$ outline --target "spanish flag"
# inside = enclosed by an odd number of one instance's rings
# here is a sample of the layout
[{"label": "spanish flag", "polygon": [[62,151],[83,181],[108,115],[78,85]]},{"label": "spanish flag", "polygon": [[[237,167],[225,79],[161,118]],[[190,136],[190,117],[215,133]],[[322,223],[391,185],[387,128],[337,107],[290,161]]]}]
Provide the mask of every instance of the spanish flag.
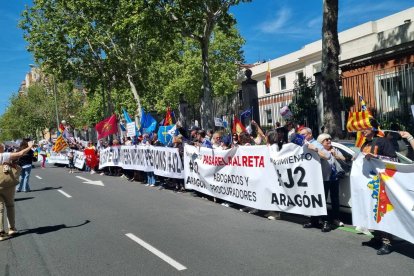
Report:
[{"label": "spanish flag", "polygon": [[68,146],[67,142],[65,140],[61,134],[57,139],[54,146],[53,145],[52,151],[57,152],[59,152],[67,148]]},{"label": "spanish flag", "polygon": [[270,92],[271,82],[271,76],[270,65],[268,61],[268,70],[267,68],[265,83],[266,93],[269,93]]},{"label": "spanish flag", "polygon": [[239,119],[235,116],[234,115],[233,124],[232,133],[237,133],[238,135],[242,132],[245,132],[246,130],[246,129]]},{"label": "spanish flag", "polygon": [[171,112],[170,107],[169,108],[168,106],[167,111],[164,121],[164,126],[168,126],[173,124]]}]

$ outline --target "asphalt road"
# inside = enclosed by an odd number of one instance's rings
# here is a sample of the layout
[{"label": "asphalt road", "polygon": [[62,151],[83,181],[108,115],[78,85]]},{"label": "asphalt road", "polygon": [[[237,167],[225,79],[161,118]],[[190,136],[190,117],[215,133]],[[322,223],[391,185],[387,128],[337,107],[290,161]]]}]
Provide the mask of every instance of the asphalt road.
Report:
[{"label": "asphalt road", "polygon": [[[394,246],[396,251],[387,256],[377,256],[375,249],[361,246],[361,242],[369,240],[367,236],[340,230],[324,233],[316,229],[303,229],[298,219],[270,221],[265,218],[241,212],[237,209],[224,207],[213,202],[194,197],[190,193],[178,194],[168,190],[160,190],[121,178],[80,173],[69,174],[65,168],[50,167],[43,170],[37,168],[32,170],[31,181],[32,193],[16,193],[16,220],[20,234],[16,237],[0,242],[0,275],[394,275],[414,275],[414,245],[398,240]],[[102,181],[103,185],[88,184],[77,176],[96,181]]]}]

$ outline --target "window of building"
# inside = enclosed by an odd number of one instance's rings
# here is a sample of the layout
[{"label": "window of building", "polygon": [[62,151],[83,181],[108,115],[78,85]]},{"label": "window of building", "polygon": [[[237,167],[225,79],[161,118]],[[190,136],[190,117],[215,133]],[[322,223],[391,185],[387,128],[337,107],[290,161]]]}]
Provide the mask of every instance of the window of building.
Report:
[{"label": "window of building", "polygon": [[286,88],[286,77],[284,76],[282,77],[280,77],[279,80],[280,90],[285,90]]},{"label": "window of building", "polygon": [[299,81],[303,81],[304,77],[304,75],[303,71],[300,71],[296,72],[296,79]]},{"label": "window of building", "polygon": [[381,113],[391,112],[399,108],[400,95],[402,84],[401,78],[398,72],[396,73],[390,73],[376,76],[376,82],[375,86],[377,104]]},{"label": "window of building", "polygon": [[266,111],[265,109],[266,115],[266,120],[267,124],[273,125],[272,124],[272,113],[271,109],[267,109]]},{"label": "window of building", "polygon": [[314,74],[317,73],[321,72],[321,63],[319,63],[314,65],[313,66],[313,72]]}]

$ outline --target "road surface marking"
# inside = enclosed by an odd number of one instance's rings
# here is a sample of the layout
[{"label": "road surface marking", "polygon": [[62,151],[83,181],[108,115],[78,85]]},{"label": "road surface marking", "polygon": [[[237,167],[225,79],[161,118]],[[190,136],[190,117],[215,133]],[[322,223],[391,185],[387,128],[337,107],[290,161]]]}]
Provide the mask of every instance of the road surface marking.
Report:
[{"label": "road surface marking", "polygon": [[62,190],[56,190],[68,198],[69,198],[73,197],[71,196]]},{"label": "road surface marking", "polygon": [[41,179],[43,178],[39,176],[37,175],[36,174],[36,178]]},{"label": "road surface marking", "polygon": [[188,269],[186,267],[176,261],[160,251],[131,233],[130,233],[125,234],[125,235],[146,249],[166,262],[175,268],[180,271]]},{"label": "road surface marking", "polygon": [[84,181],[83,183],[88,184],[96,185],[100,186],[104,186],[103,182],[99,180],[96,181],[85,178],[80,176],[76,176],[76,178],[78,178]]}]

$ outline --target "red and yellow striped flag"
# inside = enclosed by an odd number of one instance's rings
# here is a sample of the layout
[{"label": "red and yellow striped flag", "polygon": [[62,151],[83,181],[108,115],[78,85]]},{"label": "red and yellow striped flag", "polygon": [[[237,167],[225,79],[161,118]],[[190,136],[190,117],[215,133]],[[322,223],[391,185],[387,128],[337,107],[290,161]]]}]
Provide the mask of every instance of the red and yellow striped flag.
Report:
[{"label": "red and yellow striped flag", "polygon": [[373,117],[372,116],[368,111],[361,111],[359,112],[349,112],[349,115],[347,123],[347,131],[351,132],[355,132],[357,131],[373,129],[369,119]]},{"label": "red and yellow striped flag", "polygon": [[366,139],[362,132],[360,131],[358,131],[356,137],[355,147],[361,148],[361,147],[364,143]]},{"label": "red and yellow striped flag", "polygon": [[67,142],[65,140],[61,134],[57,139],[54,146],[53,145],[52,151],[57,152],[63,151],[62,150],[67,148],[68,146]]}]

